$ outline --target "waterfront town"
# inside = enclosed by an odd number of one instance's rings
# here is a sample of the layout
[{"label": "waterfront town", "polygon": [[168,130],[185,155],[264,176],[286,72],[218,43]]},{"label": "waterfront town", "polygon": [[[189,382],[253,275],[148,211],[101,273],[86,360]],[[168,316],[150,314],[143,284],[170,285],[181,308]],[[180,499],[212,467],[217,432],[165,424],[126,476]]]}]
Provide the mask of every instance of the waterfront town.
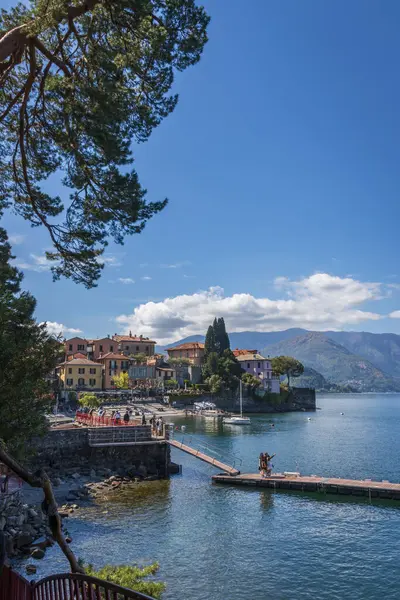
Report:
[{"label": "waterfront town", "polygon": [[[151,389],[162,390],[168,387],[182,388],[199,384],[202,380],[202,370],[205,354],[205,344],[200,342],[190,342],[166,348],[167,356],[155,351],[157,342],[146,337],[130,333],[126,335],[115,334],[97,339],[88,339],[76,337],[65,340],[64,346],[65,350],[64,361],[56,368],[60,397],[67,400],[69,393],[112,391],[122,387],[119,381],[121,374],[125,389]],[[256,349],[234,349],[232,352],[244,372],[254,376],[260,381],[260,390],[279,395],[280,387],[280,377],[272,371],[271,359],[260,355]]]}]

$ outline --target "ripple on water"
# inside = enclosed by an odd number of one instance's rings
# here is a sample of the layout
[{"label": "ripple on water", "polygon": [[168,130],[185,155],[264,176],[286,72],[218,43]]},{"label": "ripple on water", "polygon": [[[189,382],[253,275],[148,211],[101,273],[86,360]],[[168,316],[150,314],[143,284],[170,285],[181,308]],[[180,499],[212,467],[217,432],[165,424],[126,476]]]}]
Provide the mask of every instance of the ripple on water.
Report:
[{"label": "ripple on water", "polygon": [[[183,474],[166,481],[140,484],[118,495],[118,501],[107,501],[75,516],[67,522],[76,553],[97,565],[135,562],[145,564],[157,560],[160,564],[159,578],[167,582],[164,600],[241,600],[291,599],[354,600],[398,599],[400,586],[400,506],[382,503],[370,505],[367,501],[214,486],[210,484],[211,467],[174,450],[173,459],[183,465]],[[219,448],[223,455],[240,455],[243,460],[242,470],[256,470],[258,452],[265,450],[278,453],[274,461],[277,470],[292,470],[299,467],[305,473],[400,480],[400,396],[331,396],[317,400],[324,410],[313,413],[310,423],[305,413],[274,416],[269,415],[253,417],[251,427],[225,429],[207,424],[201,419],[187,420],[187,431]],[[38,563],[39,577],[47,572],[65,570],[65,560],[54,547],[49,553],[51,560]]]}]

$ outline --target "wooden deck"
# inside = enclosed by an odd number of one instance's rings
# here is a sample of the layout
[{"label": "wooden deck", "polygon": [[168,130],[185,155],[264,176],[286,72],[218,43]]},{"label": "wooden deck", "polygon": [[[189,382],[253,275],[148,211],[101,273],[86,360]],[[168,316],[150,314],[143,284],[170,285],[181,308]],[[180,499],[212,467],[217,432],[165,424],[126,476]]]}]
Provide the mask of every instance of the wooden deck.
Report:
[{"label": "wooden deck", "polygon": [[263,478],[258,474],[240,474],[233,477],[223,474],[219,474],[212,477],[213,483],[265,488],[277,490],[288,490],[306,492],[318,492],[328,494],[363,496],[370,498],[380,498],[396,500],[400,500],[400,484],[387,481],[357,480],[334,478],[327,478],[316,476],[300,476],[279,474],[275,474],[267,478]]},{"label": "wooden deck", "polygon": [[229,475],[225,475],[228,479],[233,476],[239,476],[239,471],[233,467],[226,464],[216,459],[211,457],[204,453],[189,446],[175,440],[169,440],[170,445],[183,451],[207,463],[212,465],[228,474]]}]

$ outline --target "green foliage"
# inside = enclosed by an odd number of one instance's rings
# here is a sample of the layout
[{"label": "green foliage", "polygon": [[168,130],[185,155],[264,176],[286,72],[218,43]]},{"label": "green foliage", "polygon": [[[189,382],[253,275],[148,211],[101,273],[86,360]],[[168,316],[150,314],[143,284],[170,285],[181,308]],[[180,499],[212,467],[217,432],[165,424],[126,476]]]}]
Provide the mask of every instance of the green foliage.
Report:
[{"label": "green foliage", "polygon": [[213,327],[215,339],[215,348],[217,353],[222,356],[226,350],[230,349],[230,344],[229,337],[226,331],[224,320],[223,318],[215,319],[214,320]]},{"label": "green foliage", "polygon": [[101,406],[102,402],[95,394],[91,393],[85,393],[80,396],[79,400],[79,404],[82,406],[90,408],[97,408]]},{"label": "green foliage", "polygon": [[43,433],[47,427],[45,413],[49,411],[52,399],[51,394],[52,386],[46,378],[54,372],[59,354],[60,341],[48,335],[45,324],[38,325],[33,316],[37,301],[27,292],[21,292],[20,285],[23,277],[16,267],[10,265],[11,251],[5,231],[0,228],[0,438],[14,455],[22,457],[28,446],[27,442],[35,435]]},{"label": "green foliage", "polygon": [[174,388],[178,386],[178,382],[177,380],[172,378],[172,379],[167,380],[163,383],[165,383],[165,387],[170,388]]},{"label": "green foliage", "polygon": [[218,361],[218,373],[223,380],[225,386],[231,390],[235,390],[237,388],[239,380],[242,376],[243,372],[239,363],[233,353],[230,349],[226,349],[223,354]]},{"label": "green foliage", "polygon": [[140,353],[130,355],[132,359],[133,360],[138,364],[146,364],[147,362],[148,357],[145,353],[141,352],[138,352]]},{"label": "green foliage", "polygon": [[124,372],[122,372],[117,375],[113,377],[113,381],[114,385],[117,389],[129,389],[129,377],[128,373]]},{"label": "green foliage", "polygon": [[301,375],[304,371],[304,367],[302,363],[296,359],[289,356],[279,356],[271,359],[271,363],[273,371],[278,374],[287,376],[288,384],[289,389],[290,387],[290,377],[297,377]]},{"label": "green foliage", "polygon": [[246,385],[251,388],[253,389],[258,388],[261,384],[261,380],[257,377],[253,375],[250,373],[244,373],[241,378],[244,385]]},{"label": "green foliage", "polygon": [[219,375],[215,374],[213,375],[212,375],[207,379],[207,383],[209,387],[211,393],[216,394],[220,393],[222,386],[222,379]]},{"label": "green foliage", "polygon": [[[171,92],[175,74],[198,62],[207,39],[208,15],[194,0],[75,0],[32,0],[0,13],[0,211],[11,204],[16,212],[35,226],[45,226],[53,248],[45,255],[51,260],[54,277],[66,276],[88,287],[94,286],[104,264],[101,256],[110,239],[119,244],[123,243],[125,236],[140,233],[149,219],[165,207],[167,200],[147,203],[145,189],[141,187],[137,173],[132,167],[132,142],[145,142],[152,132],[175,108],[179,97]],[[70,192],[68,204],[49,192],[51,186],[43,184],[50,176],[63,173],[63,184]]]},{"label": "green foliage", "polygon": [[133,566],[119,565],[121,566],[107,565],[96,571],[92,565],[85,566],[85,570],[88,575],[95,577],[155,598],[159,599],[166,586],[163,582],[149,581],[147,578],[156,574],[159,568],[158,562],[143,568]]},{"label": "green foliage", "polygon": [[209,354],[217,352],[216,351],[216,344],[214,328],[211,324],[208,328],[205,339],[205,356],[206,358]]},{"label": "green foliage", "polygon": [[180,358],[178,357],[179,358],[174,358],[168,359],[168,364],[172,365],[183,366],[187,366],[192,364],[190,359],[189,359],[185,357]]},{"label": "green foliage", "polygon": [[219,357],[216,352],[212,352],[207,355],[203,364],[202,369],[203,378],[206,379],[218,372]]}]

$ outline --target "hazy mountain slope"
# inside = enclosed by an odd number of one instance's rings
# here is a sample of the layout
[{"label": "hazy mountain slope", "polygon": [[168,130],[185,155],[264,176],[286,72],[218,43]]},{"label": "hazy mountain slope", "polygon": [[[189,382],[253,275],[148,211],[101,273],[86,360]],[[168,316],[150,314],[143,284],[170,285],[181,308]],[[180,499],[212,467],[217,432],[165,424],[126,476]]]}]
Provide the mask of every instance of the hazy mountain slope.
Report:
[{"label": "hazy mountain slope", "polygon": [[322,333],[311,332],[279,343],[268,346],[261,352],[272,356],[285,355],[293,356],[302,362],[305,366],[310,367],[320,373],[330,382],[344,386],[349,386],[360,391],[400,391],[400,383],[362,357],[354,354],[344,347]]},{"label": "hazy mountain slope", "polygon": [[400,336],[395,334],[387,333],[379,334],[375,334],[367,332],[326,332],[325,335],[336,341],[355,354],[364,357],[377,367],[389,374],[395,377],[400,377]]}]

